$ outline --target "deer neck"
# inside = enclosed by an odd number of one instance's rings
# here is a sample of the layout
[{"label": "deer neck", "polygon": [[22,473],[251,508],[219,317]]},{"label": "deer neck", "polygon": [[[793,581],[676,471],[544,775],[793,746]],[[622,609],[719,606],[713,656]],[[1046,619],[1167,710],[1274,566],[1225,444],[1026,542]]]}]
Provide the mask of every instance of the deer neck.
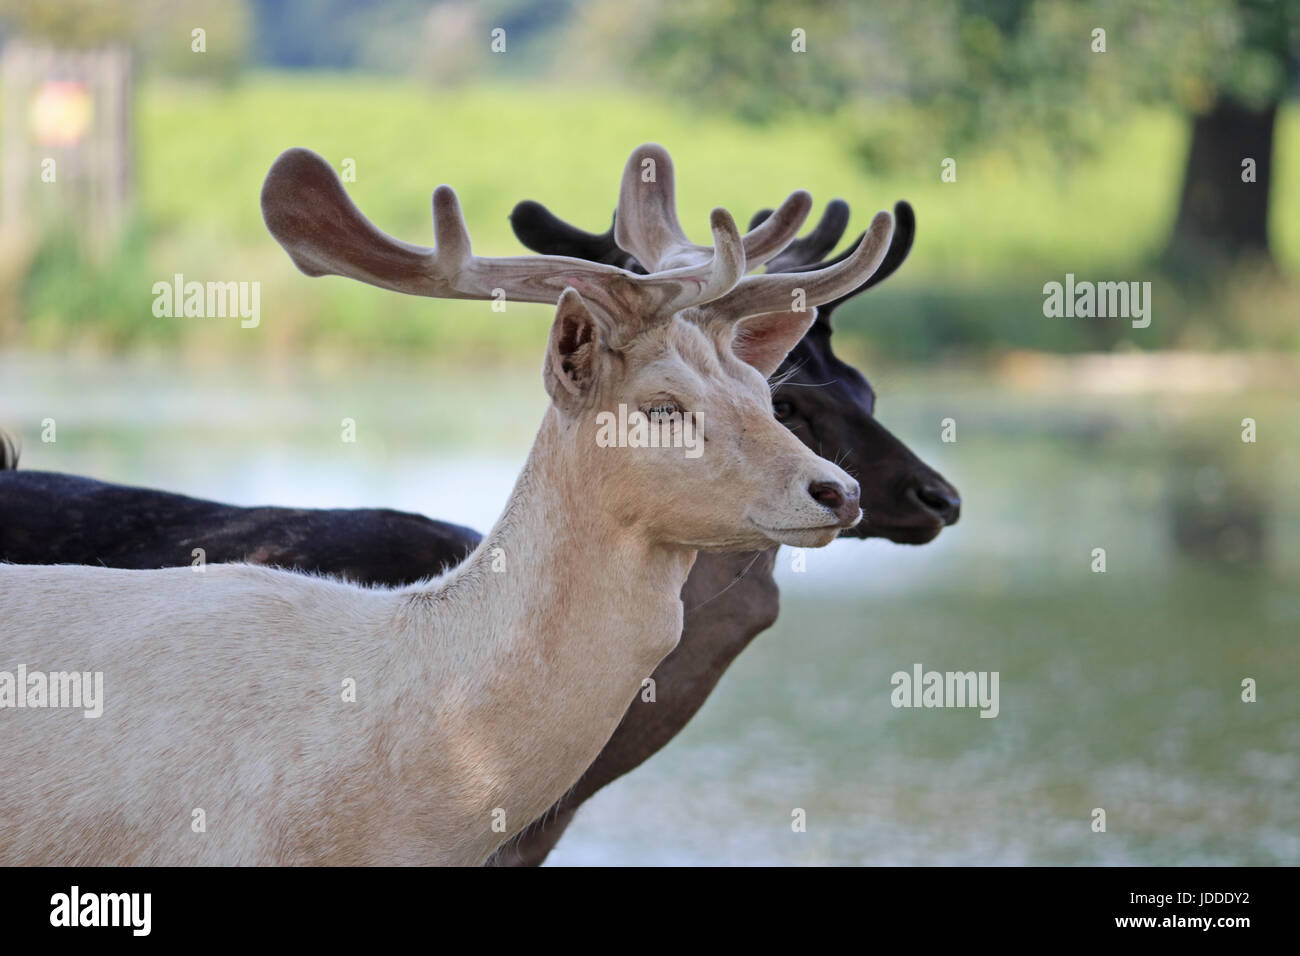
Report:
[{"label": "deer neck", "polygon": [[468,773],[467,826],[490,833],[487,853],[505,837],[488,829],[491,809],[504,809],[509,834],[530,822],[555,801],[597,757],[646,677],[678,641],[682,626],[681,591],[696,553],[654,542],[615,519],[619,489],[602,485],[597,469],[580,467],[597,450],[580,447],[585,438],[550,409],[503,515],[475,552],[437,587],[412,593],[412,606],[426,605],[425,630],[432,655],[444,654],[432,677],[444,684],[441,709],[433,716],[439,738],[450,742],[437,758],[441,770],[462,781]]}]

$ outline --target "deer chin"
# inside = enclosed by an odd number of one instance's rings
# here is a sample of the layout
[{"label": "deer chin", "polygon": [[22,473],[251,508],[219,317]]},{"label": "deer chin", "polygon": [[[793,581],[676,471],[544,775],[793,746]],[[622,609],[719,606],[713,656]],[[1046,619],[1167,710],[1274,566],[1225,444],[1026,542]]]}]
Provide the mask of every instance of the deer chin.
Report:
[{"label": "deer chin", "polygon": [[826,546],[838,536],[843,529],[842,524],[834,523],[820,526],[779,528],[767,526],[751,518],[751,522],[762,534],[775,543],[798,547],[809,547],[818,548]]},{"label": "deer chin", "polygon": [[840,537],[864,539],[877,538],[887,540],[894,544],[921,545],[929,543],[939,536],[945,526],[942,522],[937,521],[925,523],[905,524],[874,523],[869,521],[863,521],[858,526],[840,531]]}]

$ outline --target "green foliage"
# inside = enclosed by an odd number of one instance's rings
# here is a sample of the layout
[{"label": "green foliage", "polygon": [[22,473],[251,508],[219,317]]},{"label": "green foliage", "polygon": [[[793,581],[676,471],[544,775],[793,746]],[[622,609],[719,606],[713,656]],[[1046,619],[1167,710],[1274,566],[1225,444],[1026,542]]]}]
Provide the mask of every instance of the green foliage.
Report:
[{"label": "green foliage", "polygon": [[59,231],[47,237],[37,249],[19,291],[28,341],[32,346],[68,350],[91,347],[114,349],[130,346],[146,340],[169,341],[179,338],[179,327],[154,325],[143,321],[143,316],[151,315],[149,290],[151,282],[146,243],[142,230],[134,226],[127,229],[119,247],[106,257],[90,252],[71,231]]},{"label": "green foliage", "polygon": [[[243,70],[249,55],[250,36],[255,35],[251,13],[245,0],[173,0],[158,9],[147,21],[148,27],[139,33],[138,46],[150,68],[172,76],[233,82]],[[195,52],[193,32],[197,29],[203,29],[203,52]]]},{"label": "green foliage", "polygon": [[[26,39],[41,41],[56,47],[73,48],[113,45],[129,46],[146,66],[174,76],[232,81],[245,65],[252,22],[247,0],[38,0],[0,0],[0,26]],[[193,50],[192,30],[202,28],[206,33],[203,53]]]},{"label": "green foliage", "polygon": [[139,30],[144,4],[123,0],[13,0],[0,0],[0,23],[28,37],[70,47],[85,47],[129,40]]},{"label": "green foliage", "polygon": [[[511,84],[433,93],[418,83],[343,75],[254,75],[230,89],[152,79],[141,86],[137,112],[139,228],[122,266],[96,270],[59,245],[26,280],[18,324],[24,342],[66,348],[56,332],[113,345],[182,341],[192,349],[439,353],[483,359],[535,353],[551,317],[545,307],[511,304],[503,316],[484,303],[442,302],[400,296],[334,278],[306,279],[264,231],[257,200],[262,179],[277,153],[292,145],[310,146],[336,165],[355,159],[358,181],[346,185],[360,207],[384,229],[411,242],[432,242],[428,195],[442,181],[458,188],[477,251],[500,255],[520,252],[506,217],[516,201],[533,197],[589,230],[608,225],[623,162],[633,146],[650,139],[666,144],[678,164],[681,214],[688,234],[707,241],[707,209],[725,205],[742,220],[798,187],[809,188],[819,206],[837,195],[853,205],[852,233],[865,227],[873,212],[905,197],[918,210],[918,240],[910,260],[895,278],[838,312],[845,345],[920,359],[952,350],[978,352],[1014,347],[1074,350],[1131,341],[1144,348],[1169,344],[1271,346],[1297,345],[1295,287],[1260,277],[1228,282],[1215,294],[1184,301],[1151,267],[1172,217],[1187,134],[1185,123],[1168,112],[1145,112],[1111,127],[1096,156],[1063,172],[1049,137],[1023,137],[1017,156],[1004,149],[973,150],[959,159],[957,183],[939,182],[942,142],[925,140],[926,161],[900,166],[865,164],[853,145],[858,132],[908,127],[919,113],[901,104],[848,114],[791,118],[768,130],[725,116],[684,113],[673,98],[616,90]],[[1157,280],[1153,327],[1135,334],[1122,321],[1045,319],[1041,287],[1068,272],[1087,279]],[[261,281],[262,328],[252,331],[221,319],[158,319],[151,314],[150,286],[179,272],[188,280]],[[1274,243],[1280,263],[1293,274],[1300,266],[1300,190],[1295,176],[1278,175],[1275,182]],[[1300,150],[1300,115],[1285,109],[1279,124],[1278,162],[1292,169]]]},{"label": "green foliage", "polygon": [[[1159,104],[1199,113],[1221,92],[1254,107],[1283,98],[1295,78],[1300,37],[1300,0],[1093,0],[956,0],[919,4],[865,4],[851,0],[829,0],[796,6],[751,0],[700,3],[696,0],[668,0],[644,25],[630,22],[617,40],[631,49],[629,60],[645,79],[687,96],[707,88],[712,109],[722,106],[750,119],[774,120],[790,112],[828,112],[905,99],[920,113],[926,130],[939,130],[951,149],[974,142],[1015,141],[1029,129],[1080,152],[1091,151],[1111,123],[1137,106]],[[807,53],[792,52],[790,34],[796,28],[806,31]],[[1094,50],[1094,30],[1105,30],[1105,53]]]}]

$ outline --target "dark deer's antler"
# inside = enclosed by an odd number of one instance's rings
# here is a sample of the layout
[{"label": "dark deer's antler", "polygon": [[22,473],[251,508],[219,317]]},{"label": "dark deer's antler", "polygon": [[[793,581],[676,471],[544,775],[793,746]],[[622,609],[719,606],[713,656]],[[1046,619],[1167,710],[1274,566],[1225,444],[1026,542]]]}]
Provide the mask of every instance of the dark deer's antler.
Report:
[{"label": "dark deer's antler", "polygon": [[[766,272],[787,272],[796,267],[810,265],[825,259],[840,241],[849,222],[850,208],[844,200],[834,199],[827,205],[819,222],[807,236],[795,240],[767,264]],[[751,231],[773,214],[771,209],[762,209],[751,218],[749,226]]]},{"label": "dark deer's antler", "polygon": [[890,214],[882,211],[876,214],[867,230],[852,248],[832,262],[808,267],[795,272],[769,273],[747,276],[725,295],[700,305],[697,310],[704,318],[723,318],[789,311],[799,300],[805,309],[839,300],[868,281],[877,270],[889,247],[893,231],[893,221]]},{"label": "dark deer's antler", "polygon": [[[640,261],[616,242],[617,220],[605,233],[589,233],[565,222],[540,203],[525,199],[511,211],[511,224],[519,241],[534,251],[571,254],[597,262],[615,264],[630,272],[644,272]],[[763,276],[746,277],[740,285],[750,284],[755,280],[769,280],[777,275],[804,276],[844,264],[868,238],[864,232],[847,249],[831,259],[824,259],[840,240],[849,221],[849,203],[833,198],[810,233],[791,242],[770,260]],[[908,256],[917,231],[917,221],[909,203],[894,203],[894,231],[881,264],[862,281],[818,306],[818,320],[828,322],[836,308],[892,275]],[[723,300],[713,312],[744,311],[754,307],[754,297],[740,298],[738,285],[731,299]],[[799,287],[810,291],[806,280],[769,285],[758,300],[771,303],[777,290],[787,296]],[[750,236],[774,215],[770,209],[760,209],[750,221]],[[873,221],[872,245],[880,241],[879,222]],[[820,287],[814,290],[819,299],[825,293]],[[746,269],[753,265],[746,257]]]},{"label": "dark deer's antler", "polygon": [[[614,265],[632,272],[645,272],[637,258],[621,248],[615,240],[615,226],[600,234],[588,233],[558,218],[538,202],[527,200],[517,204],[511,214],[512,227],[522,244],[537,252],[569,255]],[[825,258],[840,240],[849,221],[849,205],[842,200],[836,199],[828,203],[819,222],[807,235],[793,241],[767,263],[766,273],[803,273],[837,265],[853,254],[868,233],[860,234],[851,246],[830,260]],[[818,307],[818,320],[827,323],[836,307],[882,281],[897,270],[909,254],[915,237],[915,219],[912,207],[904,200],[894,205],[894,232],[884,259],[874,273],[854,288]],[[755,214],[749,225],[751,233],[774,213],[766,209]]]},{"label": "dark deer's antler", "polygon": [[610,228],[606,232],[597,234],[584,231],[556,217],[543,204],[530,200],[518,202],[510,214],[511,226],[517,238],[528,249],[550,255],[561,255],[610,265],[638,274],[645,274],[646,270],[634,256],[618,247],[614,239],[614,221],[617,215],[612,216]]},{"label": "dark deer's antler", "polygon": [[[915,237],[915,218],[913,210],[908,202],[900,200],[894,206],[895,229],[888,252],[877,270],[861,285],[847,293],[818,307],[818,321],[829,323],[831,315],[837,307],[891,276],[902,264],[910,253]],[[866,233],[860,235],[852,246],[832,259],[819,261],[820,257],[804,262],[791,262],[787,270],[794,273],[824,268],[829,265],[839,262],[852,253],[856,246],[864,240]],[[816,228],[806,239],[813,239],[817,232]],[[775,261],[769,265],[768,272],[773,271]],[[756,214],[755,219],[765,215],[764,211]]]}]

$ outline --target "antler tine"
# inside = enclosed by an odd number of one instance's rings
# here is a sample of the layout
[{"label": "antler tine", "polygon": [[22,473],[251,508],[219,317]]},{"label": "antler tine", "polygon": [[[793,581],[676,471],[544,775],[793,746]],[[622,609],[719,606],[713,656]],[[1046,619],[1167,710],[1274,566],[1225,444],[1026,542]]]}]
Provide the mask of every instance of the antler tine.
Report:
[{"label": "antler tine", "polygon": [[330,166],[318,155],[306,149],[292,148],[279,155],[264,181],[260,200],[265,225],[301,271],[309,276],[345,275],[399,292],[408,277],[421,275],[429,269],[433,251],[397,240],[377,229],[353,204]]},{"label": "antler tine", "polygon": [[[880,267],[860,288],[849,293],[844,298],[851,297],[876,285],[894,273],[899,268],[909,255],[915,239],[915,217],[913,209],[908,202],[901,200],[894,204],[895,231],[887,253]],[[837,305],[844,299],[836,300],[833,304]]]},{"label": "antler tine", "polygon": [[807,191],[800,189],[791,193],[775,212],[756,225],[752,224],[744,239],[747,264],[747,270],[752,270],[778,256],[791,245],[812,209],[812,197]]},{"label": "antler tine", "polygon": [[[850,219],[850,206],[842,199],[834,199],[826,206],[818,223],[806,236],[796,239],[767,264],[767,272],[788,272],[800,267],[817,264],[831,252],[841,239]],[[752,219],[750,225],[751,230],[772,216],[771,210],[760,210]]]},{"label": "antler tine", "polygon": [[[908,257],[915,238],[915,214],[909,203],[901,200],[894,205],[895,228],[887,253],[877,270],[862,284],[837,298],[818,307],[818,321],[829,324],[833,312],[839,306],[883,281],[895,272]],[[794,272],[804,272],[811,269],[824,268],[842,261],[850,255],[863,240],[866,234],[862,233],[854,244],[833,259],[790,270]]]},{"label": "antler tine", "polygon": [[[640,274],[646,274],[646,270],[636,257],[617,246],[613,224],[604,234],[587,232],[557,217],[542,204],[531,200],[525,200],[516,204],[510,215],[511,226],[516,236],[525,247],[542,254],[563,255],[595,262],[602,262]],[[761,230],[752,228],[741,237],[742,245],[746,252],[747,271],[763,263],[756,255],[766,256],[768,247],[776,248],[785,244],[787,233],[796,233],[800,222],[804,191],[792,192],[779,211],[778,223]],[[709,247],[694,246],[703,262],[713,253]],[[774,215],[770,208],[754,220],[758,224]],[[829,244],[838,240],[838,234]]]},{"label": "antler tine", "polygon": [[303,272],[310,276],[340,275],[398,292],[441,298],[491,299],[501,292],[514,301],[555,304],[567,286],[634,327],[660,318],[669,307],[675,310],[711,301],[733,288],[744,272],[744,250],[733,220],[723,211],[715,210],[712,220],[715,247],[705,259],[652,275],[637,275],[614,266],[561,256],[485,257],[473,255],[470,238],[455,190],[445,185],[434,190],[432,203],[435,249],[403,242],[379,230],[352,203],[332,167],[320,156],[303,148],[283,152],[270,169],[261,196],[264,218],[269,230]]},{"label": "antler tine", "polygon": [[[613,238],[617,245],[632,254],[651,274],[706,261],[713,250],[690,242],[681,227],[676,208],[675,169],[667,149],[657,144],[647,142],[632,152],[624,168],[614,226]],[[795,190],[767,221],[747,233],[742,240],[747,270],[758,267],[776,255],[794,239],[811,209],[812,198],[805,190]]]},{"label": "antler tine", "polygon": [[656,143],[646,143],[634,150],[627,160],[622,177],[614,226],[614,237],[618,246],[631,253],[651,273],[670,267],[670,259],[683,258],[687,261],[671,263],[677,266],[695,262],[708,251],[689,242],[677,218],[675,175],[672,160],[666,149]]},{"label": "antler tine", "polygon": [[730,292],[701,310],[705,317],[735,321],[749,316],[790,310],[794,293],[802,289],[807,308],[832,301],[854,289],[870,278],[880,265],[887,251],[893,231],[893,218],[888,212],[877,213],[863,238],[842,261],[829,266],[792,273],[770,273],[746,277]]},{"label": "antler tine", "polygon": [[673,313],[692,306],[701,306],[723,297],[741,282],[746,268],[746,260],[742,241],[738,228],[729,212],[721,208],[715,208],[710,215],[710,224],[714,242],[712,253],[707,263],[696,263],[673,270],[655,273],[647,278],[658,280],[674,280],[680,283],[678,290],[667,296],[656,296],[652,307],[658,314]]},{"label": "antler tine", "polygon": [[472,260],[471,241],[457,195],[452,187],[444,184],[437,186],[432,195],[432,214],[437,258],[441,269],[446,270],[450,265],[462,270]]},{"label": "antler tine", "polygon": [[499,288],[512,300],[554,304],[567,284],[588,288],[600,282],[612,288],[635,277],[612,266],[555,256],[490,258],[474,256],[456,194],[449,186],[439,186],[432,196],[436,249],[403,242],[377,229],[351,201],[333,169],[322,157],[306,149],[294,148],[282,153],[269,170],[261,195],[262,212],[268,229],[304,273],[311,276],[340,275],[398,292],[440,298],[490,299]]},{"label": "antler tine", "polygon": [[631,254],[619,248],[614,238],[613,217],[609,229],[603,233],[589,233],[558,218],[539,202],[524,200],[516,204],[509,217],[514,234],[526,248],[541,254],[563,255],[595,262],[601,262],[644,275],[645,270]]}]

